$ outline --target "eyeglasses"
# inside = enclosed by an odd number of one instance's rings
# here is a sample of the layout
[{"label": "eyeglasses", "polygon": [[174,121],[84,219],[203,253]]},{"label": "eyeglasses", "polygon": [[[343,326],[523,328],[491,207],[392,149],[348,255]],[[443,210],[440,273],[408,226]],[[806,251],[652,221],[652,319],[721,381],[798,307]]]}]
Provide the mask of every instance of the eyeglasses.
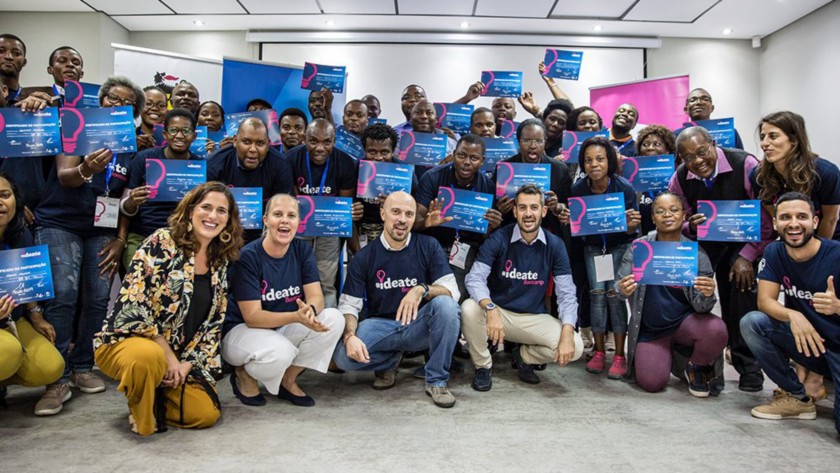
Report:
[{"label": "eyeglasses", "polygon": [[147,110],[156,109],[161,110],[165,110],[167,107],[167,103],[165,102],[146,102],[145,109]]},{"label": "eyeglasses", "polygon": [[699,96],[691,97],[686,101],[690,104],[694,104],[700,102],[702,102],[711,103],[712,101],[711,97],[706,95],[702,95],[704,96]]},{"label": "eyeglasses", "polygon": [[541,145],[545,143],[545,139],[519,139],[520,143],[525,145],[529,145],[533,144],[537,145]]},{"label": "eyeglasses", "polygon": [[134,100],[123,98],[113,93],[106,93],[106,97],[110,103],[115,104],[119,104],[125,106],[132,106],[136,103]]},{"label": "eyeglasses", "polygon": [[186,137],[192,136],[194,134],[194,130],[189,128],[180,128],[170,127],[165,130],[168,134],[174,137],[175,136],[180,132],[181,133]]},{"label": "eyeglasses", "polygon": [[699,148],[695,154],[688,154],[680,153],[680,156],[686,164],[693,162],[697,159],[705,159],[710,156],[710,152],[712,148],[712,143],[708,143],[704,148]]},{"label": "eyeglasses", "polygon": [[672,215],[675,215],[682,212],[682,209],[676,208],[671,208],[667,209],[663,208],[658,208],[654,210],[654,214],[657,216],[663,216],[669,213]]}]

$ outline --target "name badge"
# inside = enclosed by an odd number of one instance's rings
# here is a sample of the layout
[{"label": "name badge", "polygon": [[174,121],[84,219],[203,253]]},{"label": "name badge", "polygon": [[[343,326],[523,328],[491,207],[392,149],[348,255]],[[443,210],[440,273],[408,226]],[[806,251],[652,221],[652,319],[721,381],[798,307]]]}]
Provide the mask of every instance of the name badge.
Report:
[{"label": "name badge", "polygon": [[449,256],[449,264],[456,267],[461,269],[465,269],[467,256],[470,249],[470,245],[456,241],[455,241],[450,251]]},{"label": "name badge", "polygon": [[365,247],[368,243],[368,238],[366,233],[360,232],[359,237],[359,247],[360,249]]},{"label": "name badge", "polygon": [[118,224],[119,210],[119,206],[120,200],[117,198],[103,197],[101,196],[96,198],[96,203],[94,217],[94,227],[117,228]]},{"label": "name badge", "polygon": [[614,269],[612,255],[602,255],[594,257],[595,270],[596,274],[596,282],[611,281],[615,279]]}]

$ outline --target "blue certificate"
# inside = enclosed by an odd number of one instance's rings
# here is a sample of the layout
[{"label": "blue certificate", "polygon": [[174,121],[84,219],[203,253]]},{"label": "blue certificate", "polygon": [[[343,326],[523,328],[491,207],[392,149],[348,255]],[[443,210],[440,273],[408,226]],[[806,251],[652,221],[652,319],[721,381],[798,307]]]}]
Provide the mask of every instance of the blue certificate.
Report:
[{"label": "blue certificate", "polygon": [[583,52],[552,49],[546,49],[544,60],[546,70],[544,75],[554,78],[572,80],[578,80],[582,60]]},{"label": "blue certificate", "polygon": [[115,154],[137,152],[136,135],[133,112],[133,107],[118,107],[114,108],[62,108],[60,112],[61,122],[62,143],[65,154],[83,156],[102,148],[107,148]]},{"label": "blue certificate", "polygon": [[[520,123],[521,122],[510,121],[512,120],[503,119],[499,125],[498,136],[508,139],[515,138],[516,131]],[[518,153],[518,147],[517,150]]]},{"label": "blue certificate", "polygon": [[519,97],[522,93],[522,83],[523,73],[519,71],[482,71],[481,76],[481,81],[485,86],[481,94],[482,96],[499,97]]},{"label": "blue certificate", "polygon": [[343,93],[346,79],[346,66],[337,66],[323,65],[306,62],[304,66],[301,83],[301,88],[309,90],[318,90],[327,89],[335,93]]},{"label": "blue certificate", "polygon": [[64,87],[64,107],[75,108],[95,108],[100,107],[100,103],[98,95],[100,88],[100,84],[89,83],[67,80]]},{"label": "blue certificate", "polygon": [[562,160],[568,164],[575,163],[579,163],[579,154],[582,143],[587,139],[594,136],[602,136],[609,139],[609,131],[605,130],[596,132],[576,132],[567,130],[563,132],[562,151]]},{"label": "blue certificate", "polygon": [[469,104],[447,103],[434,103],[437,119],[437,128],[449,128],[454,132],[460,134],[465,134],[470,132],[471,122],[471,117],[474,110],[474,106]]},{"label": "blue certificate", "polygon": [[209,131],[208,129],[208,138],[213,141],[218,145],[221,141],[225,139],[226,135],[226,131],[225,129],[221,129],[217,131]]},{"label": "blue certificate", "polygon": [[718,200],[697,200],[697,212],[706,215],[706,221],[697,226],[697,236],[700,241],[740,242],[760,242],[761,230],[761,208],[759,200],[732,200],[728,201]]},{"label": "blue certificate", "polygon": [[647,156],[625,157],[623,161],[622,170],[622,176],[632,184],[634,189],[638,192],[658,191],[666,189],[675,170],[674,165],[674,155],[659,155],[655,156]]},{"label": "blue certificate", "polygon": [[357,161],[365,157],[365,153],[360,138],[350,132],[343,126],[337,126],[335,134],[335,148],[349,155]]},{"label": "blue certificate", "polygon": [[381,118],[376,118],[370,117],[368,120],[368,125],[381,124],[387,124],[387,119]]},{"label": "blue certificate", "polygon": [[526,184],[536,184],[544,193],[550,190],[551,176],[551,168],[550,164],[538,164],[501,162],[497,164],[496,179],[496,197],[499,198],[506,196],[512,199],[514,198],[519,188]]},{"label": "blue certificate", "polygon": [[61,132],[59,122],[59,111],[55,108],[47,108],[39,112],[26,113],[17,108],[0,108],[0,156],[9,157],[52,156],[62,152],[61,143]]},{"label": "blue certificate", "polygon": [[357,191],[357,197],[374,199],[382,195],[389,195],[393,192],[400,191],[411,192],[414,169],[414,165],[383,162],[378,162],[370,160],[360,160],[359,165]]},{"label": "blue certificate", "polygon": [[297,197],[300,207],[300,223],[298,229],[298,233],[303,236],[322,237],[350,237],[352,230],[352,198],[346,197],[326,197],[301,195]]},{"label": "blue certificate", "polygon": [[243,229],[247,230],[260,229],[264,226],[262,225],[263,203],[263,189],[260,187],[235,187],[230,189],[239,210],[240,219]]},{"label": "blue certificate", "polygon": [[710,134],[715,141],[717,146],[725,148],[733,148],[735,145],[735,135],[734,118],[725,118],[721,119],[700,120],[684,123],[684,127],[699,126],[705,128]]},{"label": "blue certificate", "polygon": [[26,248],[22,248],[0,251],[0,296],[10,295],[16,304],[22,304],[54,298],[54,293],[48,245],[41,245]]},{"label": "blue certificate", "polygon": [[697,242],[674,242],[646,241],[641,239],[633,242],[631,247],[633,256],[632,273],[634,279],[637,283],[651,285],[684,286],[691,286],[698,273],[698,251]]},{"label": "blue certificate", "polygon": [[499,137],[495,138],[482,138],[485,145],[485,157],[482,169],[486,172],[493,172],[496,168],[496,164],[500,161],[516,155],[519,150],[517,141],[513,139]]},{"label": "blue certificate", "polygon": [[453,220],[442,224],[441,226],[455,229],[480,233],[486,233],[489,221],[483,216],[491,208],[493,201],[493,195],[446,187],[439,187],[438,199],[443,199],[441,217],[453,217]]},{"label": "blue certificate", "polygon": [[178,160],[146,158],[146,182],[151,188],[149,196],[150,201],[167,202],[178,202],[192,189],[206,181],[206,160]]},{"label": "blue certificate", "polygon": [[421,133],[416,133],[412,131],[406,131],[401,134],[398,149],[398,155],[400,160],[406,164],[411,164],[428,167],[432,167],[436,165],[445,158],[447,149],[447,135],[443,134]]},{"label": "blue certificate", "polygon": [[611,193],[605,194],[568,198],[568,205],[571,213],[570,220],[571,232],[573,236],[579,236],[626,232],[627,228],[626,223],[624,193]]},{"label": "blue certificate", "polygon": [[259,110],[247,112],[234,113],[225,115],[225,120],[226,136],[233,136],[237,134],[240,125],[243,120],[250,117],[256,117],[261,119],[268,129],[268,135],[271,146],[281,145],[279,118],[277,112],[272,109],[267,110]]},{"label": "blue certificate", "polygon": [[190,151],[197,156],[204,158],[208,155],[206,146],[208,141],[208,131],[206,126],[196,126],[195,133],[195,139],[190,147]]}]

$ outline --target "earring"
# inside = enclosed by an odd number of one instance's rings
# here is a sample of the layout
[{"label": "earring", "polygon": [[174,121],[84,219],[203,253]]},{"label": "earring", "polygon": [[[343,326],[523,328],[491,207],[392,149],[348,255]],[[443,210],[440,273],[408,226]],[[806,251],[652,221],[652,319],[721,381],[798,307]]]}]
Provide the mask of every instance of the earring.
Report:
[{"label": "earring", "polygon": [[221,241],[226,244],[230,242],[232,238],[231,232],[225,231],[219,235],[220,242]]}]

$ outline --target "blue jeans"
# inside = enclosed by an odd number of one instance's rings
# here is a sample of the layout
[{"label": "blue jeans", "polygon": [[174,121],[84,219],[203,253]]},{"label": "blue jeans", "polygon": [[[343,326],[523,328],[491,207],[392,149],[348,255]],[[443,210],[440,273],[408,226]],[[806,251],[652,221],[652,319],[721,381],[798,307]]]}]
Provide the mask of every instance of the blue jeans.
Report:
[{"label": "blue jeans", "polygon": [[[805,395],[805,389],[787,359],[791,359],[812,372],[825,376],[831,376],[836,386],[840,380],[840,352],[828,350],[818,357],[812,356],[808,357],[797,351],[795,340],[791,332],[789,324],[777,320],[760,311],[748,312],[741,320],[740,325],[742,335],[757,361],[768,377],[782,389],[796,396]],[[840,402],[835,401],[834,410],[835,427],[840,433]]]},{"label": "blue jeans", "polygon": [[394,319],[376,318],[368,318],[359,323],[356,334],[366,345],[370,359],[369,363],[361,363],[349,358],[343,343],[338,343],[334,355],[335,364],[344,371],[384,371],[395,369],[403,352],[416,352],[429,349],[429,359],[425,366],[427,386],[446,386],[449,378],[449,370],[453,351],[460,334],[460,306],[449,296],[437,296],[418,311],[416,320],[404,326]]},{"label": "blue jeans", "polygon": [[[35,232],[35,240],[37,245],[48,244],[55,298],[44,302],[45,319],[54,326],[56,334],[55,346],[65,359],[65,372],[59,382],[68,382],[70,371],[79,372],[91,371],[94,364],[92,341],[94,334],[101,330],[106,313],[110,294],[111,282],[108,278],[99,276],[100,268],[96,268],[101,259],[98,254],[104,246],[114,240],[114,235],[94,236],[86,237],[59,229],[38,227]],[[76,315],[80,290],[81,292],[81,305],[80,316],[74,340],[74,319]],[[68,351],[72,339],[74,344],[73,351]]]},{"label": "blue jeans", "polygon": [[[620,334],[626,334],[628,329],[628,315],[626,303],[618,298],[614,290],[615,280],[596,282],[595,257],[603,254],[603,247],[587,245],[584,249],[584,257],[590,290],[590,320],[593,333],[605,333],[607,329],[607,306],[609,306],[609,314],[613,333]],[[614,274],[617,275],[622,258],[629,244],[623,244],[607,248],[606,253],[612,257]]]}]

